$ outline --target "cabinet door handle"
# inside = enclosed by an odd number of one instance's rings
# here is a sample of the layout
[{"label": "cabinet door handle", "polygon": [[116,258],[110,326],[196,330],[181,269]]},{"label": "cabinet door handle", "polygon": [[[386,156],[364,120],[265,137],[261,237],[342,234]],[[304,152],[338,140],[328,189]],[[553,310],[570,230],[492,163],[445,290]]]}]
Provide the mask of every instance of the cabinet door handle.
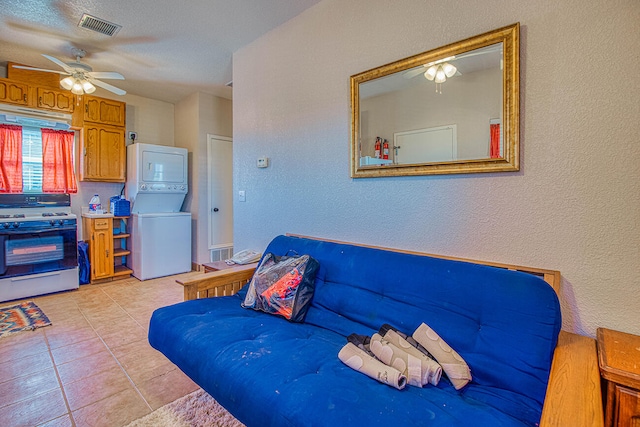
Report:
[{"label": "cabinet door handle", "polygon": [[39,103],[41,106],[42,102],[42,98],[40,95],[39,99]]},{"label": "cabinet door handle", "polygon": [[24,101],[26,102],[27,100],[27,96],[26,92],[23,96]]},{"label": "cabinet door handle", "polygon": [[107,248],[106,253],[106,257],[109,257],[109,251]]},{"label": "cabinet door handle", "polygon": [[88,113],[88,104],[86,104],[85,107],[85,113]]}]

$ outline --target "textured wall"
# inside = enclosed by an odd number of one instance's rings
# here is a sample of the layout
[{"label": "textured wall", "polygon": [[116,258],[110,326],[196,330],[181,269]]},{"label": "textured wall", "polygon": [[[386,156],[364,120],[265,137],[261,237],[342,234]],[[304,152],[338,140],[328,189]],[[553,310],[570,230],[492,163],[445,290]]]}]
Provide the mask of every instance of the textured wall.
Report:
[{"label": "textured wall", "polygon": [[230,100],[203,93],[195,93],[176,103],[175,126],[175,145],[180,147],[187,148],[189,152],[189,191],[182,210],[192,212],[192,261],[199,264],[209,262],[208,225],[208,199],[209,195],[207,169],[207,134],[232,137],[232,106]]},{"label": "textured wall", "polygon": [[[246,202],[234,201],[234,247],[262,249],[275,234],[289,232],[459,256],[556,269],[563,273],[561,296],[564,328],[592,336],[600,325],[639,334],[640,290],[640,126],[640,81],[636,73],[640,66],[640,3],[635,0],[559,1],[447,1],[325,0],[234,54],[234,189],[246,191]],[[519,21],[521,25],[521,171],[514,173],[360,179],[349,179],[349,76],[367,69]],[[257,169],[256,158],[267,155],[272,162],[269,168]]]}]

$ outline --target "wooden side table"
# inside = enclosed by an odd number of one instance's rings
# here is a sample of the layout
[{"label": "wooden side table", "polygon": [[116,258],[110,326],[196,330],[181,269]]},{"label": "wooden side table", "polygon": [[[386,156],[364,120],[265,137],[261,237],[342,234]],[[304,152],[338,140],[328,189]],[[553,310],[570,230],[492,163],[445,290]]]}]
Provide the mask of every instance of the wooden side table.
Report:
[{"label": "wooden side table", "polygon": [[640,427],[640,336],[625,333],[608,329],[600,328],[597,331],[597,343],[600,372],[603,380],[603,387],[605,394],[605,427]]}]

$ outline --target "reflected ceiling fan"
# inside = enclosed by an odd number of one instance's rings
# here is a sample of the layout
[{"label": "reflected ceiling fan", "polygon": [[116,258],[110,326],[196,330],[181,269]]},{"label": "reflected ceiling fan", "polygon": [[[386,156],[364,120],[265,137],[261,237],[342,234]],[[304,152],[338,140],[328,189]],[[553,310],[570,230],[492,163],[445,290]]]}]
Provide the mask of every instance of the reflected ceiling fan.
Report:
[{"label": "reflected ceiling fan", "polygon": [[66,63],[54,57],[42,53],[42,55],[62,68],[65,71],[60,71],[17,65],[13,65],[14,68],[45,72],[56,73],[68,76],[59,81],[62,87],[69,90],[76,95],[89,94],[94,92],[97,86],[114,93],[118,95],[125,95],[126,91],[104,82],[98,79],[109,79],[124,80],[124,78],[120,73],[114,72],[94,72],[90,66],[80,61],[87,53],[83,50],[74,47],[72,51],[77,60]]},{"label": "reflected ceiling fan", "polygon": [[501,43],[473,50],[431,62],[406,71],[403,75],[404,78],[409,79],[422,74],[429,80],[438,83],[443,83],[448,78],[463,75],[452,63],[458,60],[470,58],[479,55],[502,53],[502,48]]}]

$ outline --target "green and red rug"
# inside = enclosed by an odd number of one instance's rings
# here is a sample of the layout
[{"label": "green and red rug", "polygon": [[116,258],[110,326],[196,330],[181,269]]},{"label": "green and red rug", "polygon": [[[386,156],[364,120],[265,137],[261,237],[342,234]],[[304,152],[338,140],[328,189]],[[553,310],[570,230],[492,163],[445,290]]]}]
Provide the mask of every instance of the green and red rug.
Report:
[{"label": "green and red rug", "polygon": [[28,301],[16,305],[0,308],[0,338],[4,337],[16,332],[27,330],[33,330],[37,328],[50,325],[51,323],[49,319],[35,303]]}]

